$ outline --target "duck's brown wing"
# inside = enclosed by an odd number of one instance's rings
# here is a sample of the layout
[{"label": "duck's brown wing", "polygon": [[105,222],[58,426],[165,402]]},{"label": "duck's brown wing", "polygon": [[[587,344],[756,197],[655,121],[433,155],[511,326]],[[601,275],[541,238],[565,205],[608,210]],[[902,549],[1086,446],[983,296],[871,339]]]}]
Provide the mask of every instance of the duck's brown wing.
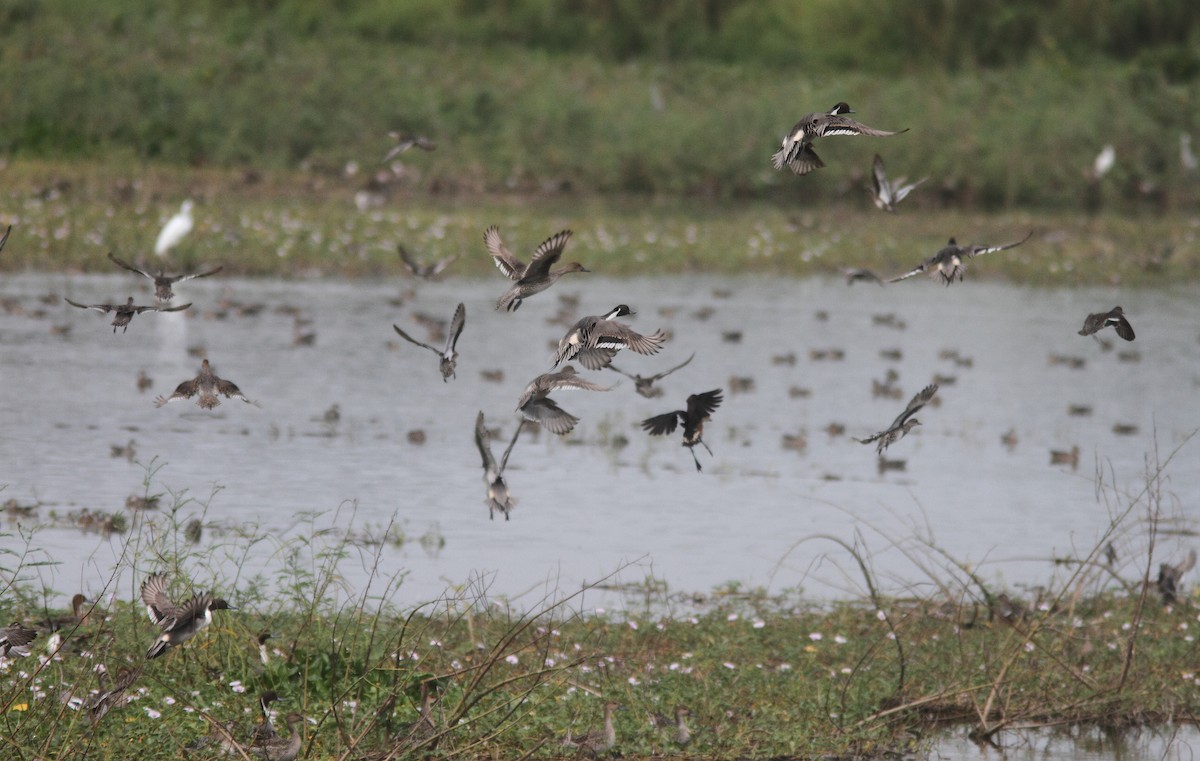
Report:
[{"label": "duck's brown wing", "polygon": [[562,435],[569,433],[580,419],[568,413],[564,410],[553,400],[547,397],[530,400],[520,409],[526,419],[540,424],[545,428],[555,434]]},{"label": "duck's brown wing", "polygon": [[474,431],[475,442],[482,458],[482,466],[486,472],[496,469],[496,463],[493,455],[491,452],[484,423],[485,422],[484,413],[479,410]]},{"label": "duck's brown wing", "polygon": [[233,382],[224,379],[216,378],[216,391],[228,398],[235,398],[250,404],[256,404],[247,398]]},{"label": "duck's brown wing", "polygon": [[590,370],[602,370],[609,365],[617,352],[616,349],[608,348],[585,348],[578,351],[573,358],[580,362],[581,365]]},{"label": "duck's brown wing", "polygon": [[868,126],[846,116],[840,115],[828,115],[823,124],[818,126],[813,136],[833,136],[837,135],[848,136],[862,135],[866,136],[885,137],[900,134],[909,130],[891,131],[882,130]]},{"label": "duck's brown wing", "polygon": [[535,251],[531,260],[522,277],[544,277],[548,274],[551,267],[559,260],[566,245],[573,234],[571,230],[564,230],[559,232],[542,242]]},{"label": "duck's brown wing", "polygon": [[206,277],[219,273],[223,270],[223,265],[222,265],[206,272],[196,273],[177,276],[169,279],[170,283],[185,282],[194,279]]},{"label": "duck's brown wing", "polygon": [[1033,234],[1032,229],[1025,237],[1019,241],[1012,243],[995,246],[979,245],[972,245],[964,248],[964,252],[968,257],[973,257],[989,253],[997,252],[1013,248],[1018,246],[1029,240]]},{"label": "duck's brown wing", "polygon": [[163,312],[176,312],[184,310],[190,307],[193,304],[189,302],[190,303],[178,306],[166,307],[146,305],[133,307],[133,310],[138,314],[148,311]]},{"label": "duck's brown wing", "polygon": [[693,353],[688,359],[676,366],[670,369],[650,377],[646,380],[654,382],[662,379],[674,372],[686,366],[693,360],[695,355]]},{"label": "duck's brown wing", "polygon": [[458,340],[463,330],[465,323],[465,305],[461,301],[457,306],[451,321],[449,330],[449,334],[445,351],[441,354],[448,354],[454,351]]},{"label": "duck's brown wing", "polygon": [[156,407],[161,407],[170,402],[182,399],[189,399],[194,396],[198,391],[198,378],[180,383],[172,394],[167,397],[160,396],[156,398],[154,403]]},{"label": "duck's brown wing", "polygon": [[140,591],[140,596],[147,610],[148,616],[154,624],[159,625],[175,610],[175,605],[168,595],[166,589],[166,577],[154,573],[143,581]]},{"label": "duck's brown wing", "polygon": [[[0,628],[0,644],[10,648],[19,648],[27,646],[36,638],[38,633],[36,629],[28,629],[18,623],[14,623],[12,626]],[[0,246],[4,242],[0,239]]]},{"label": "duck's brown wing", "polygon": [[711,391],[689,396],[687,402],[687,418],[694,420],[701,420],[709,417],[719,407],[723,400],[722,389],[716,389]]},{"label": "duck's brown wing", "polygon": [[71,305],[78,308],[95,310],[104,313],[110,312],[116,308],[112,305],[104,304],[87,305],[76,302],[68,298],[64,297],[64,300]]},{"label": "duck's brown wing", "polygon": [[143,276],[154,281],[154,276],[140,269],[129,264],[118,258],[110,251],[107,256],[114,263],[127,270]]},{"label": "duck's brown wing", "polygon": [[623,324],[615,321],[600,321],[588,337],[589,347],[618,350],[624,348],[639,354],[652,355],[658,352],[666,338],[666,334],[660,330],[648,335],[643,335]]},{"label": "duck's brown wing", "polygon": [[895,430],[904,424],[908,419],[914,415],[931,400],[938,390],[938,384],[932,383],[927,386],[915,395],[910,401],[906,408],[895,420],[889,430]]},{"label": "duck's brown wing", "polygon": [[641,422],[642,429],[648,432],[652,435],[667,435],[672,433],[677,427],[680,417],[684,415],[685,411],[673,411],[675,412],[666,413],[648,418]]},{"label": "duck's brown wing", "polygon": [[440,356],[444,353],[440,350],[430,345],[417,340],[412,337],[402,330],[397,325],[393,324],[393,327],[397,334],[409,342],[429,350]]},{"label": "duck's brown wing", "polygon": [[504,244],[497,226],[493,225],[485,230],[483,238],[486,247],[493,258],[496,265],[505,276],[512,280],[518,280],[525,274],[526,266]]},{"label": "duck's brown wing", "polygon": [[397,250],[402,262],[411,274],[418,277],[422,275],[422,267],[411,255],[404,245],[397,243]]}]

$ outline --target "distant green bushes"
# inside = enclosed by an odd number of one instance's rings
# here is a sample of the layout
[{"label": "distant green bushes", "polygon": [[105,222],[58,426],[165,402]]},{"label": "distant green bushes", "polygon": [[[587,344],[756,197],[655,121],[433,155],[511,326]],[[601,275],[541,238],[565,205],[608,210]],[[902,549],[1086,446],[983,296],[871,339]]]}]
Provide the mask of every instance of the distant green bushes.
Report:
[{"label": "distant green bushes", "polygon": [[[864,0],[652,2],[636,0],[529,0],[436,2],[432,0],[144,1],[15,0],[0,9],[0,155],[21,158],[77,158],[190,165],[341,168],[353,160],[370,174],[388,147],[386,131],[397,129],[428,134],[443,145],[437,153],[407,158],[420,186],[440,192],[561,189],[755,198],[769,195],[791,203],[818,200],[859,179],[877,149],[895,171],[934,176],[948,202],[991,207],[1018,204],[1076,207],[1083,193],[1081,172],[1105,143],[1114,143],[1119,161],[1101,190],[1114,201],[1187,198],[1193,184],[1179,166],[1178,133],[1200,134],[1199,6],[1190,2],[939,2],[869,3]],[[769,170],[768,156],[799,115],[847,99],[868,124],[912,132],[886,141],[843,141],[822,151],[830,168],[804,181]]]}]

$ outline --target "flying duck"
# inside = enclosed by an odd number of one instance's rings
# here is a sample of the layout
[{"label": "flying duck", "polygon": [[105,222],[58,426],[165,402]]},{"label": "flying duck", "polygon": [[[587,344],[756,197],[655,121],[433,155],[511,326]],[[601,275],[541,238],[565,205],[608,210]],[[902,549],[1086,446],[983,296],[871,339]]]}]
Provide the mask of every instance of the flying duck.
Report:
[{"label": "flying duck", "polygon": [[441,350],[413,338],[396,325],[393,325],[395,332],[411,343],[429,350],[440,356],[440,369],[444,382],[451,377],[456,377],[455,372],[457,357],[456,344],[463,330],[465,322],[465,305],[460,302],[456,308],[450,324],[450,328],[445,347]]},{"label": "flying duck", "polygon": [[772,158],[774,169],[782,169],[785,164],[797,175],[805,175],[825,165],[812,148],[812,141],[820,137],[838,135],[861,135],[879,137],[892,136],[906,131],[893,132],[876,129],[860,123],[845,115],[855,112],[844,102],[838,102],[828,113],[814,112],[806,115],[799,120],[789,133],[784,136],[780,150],[775,153]]}]

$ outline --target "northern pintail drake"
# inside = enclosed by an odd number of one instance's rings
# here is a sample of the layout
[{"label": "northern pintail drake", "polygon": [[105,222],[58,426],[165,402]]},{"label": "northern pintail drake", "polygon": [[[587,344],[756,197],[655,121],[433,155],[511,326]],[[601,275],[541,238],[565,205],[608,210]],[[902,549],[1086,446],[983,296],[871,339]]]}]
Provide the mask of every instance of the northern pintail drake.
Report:
[{"label": "northern pintail drake", "polygon": [[1002,251],[1016,247],[1029,240],[1033,233],[1031,230],[1025,238],[1014,243],[995,246],[981,245],[964,246],[957,244],[955,238],[950,238],[947,245],[913,269],[906,273],[888,280],[887,283],[895,283],[928,271],[932,277],[941,280],[947,287],[956,279],[961,282],[967,265],[965,260],[984,254]]},{"label": "northern pintail drake", "polygon": [[260,695],[259,702],[261,721],[256,727],[250,745],[257,747],[265,746],[278,737],[271,719],[270,704],[282,700],[274,690],[267,690]]},{"label": "northern pintail drake", "polygon": [[2,251],[11,233],[12,225],[8,225],[4,235],[0,239],[0,251]]},{"label": "northern pintail drake", "polygon": [[1092,335],[1106,327],[1113,326],[1118,336],[1127,341],[1132,341],[1136,338],[1134,331],[1124,314],[1122,307],[1117,306],[1107,312],[1089,314],[1086,318],[1082,328],[1078,333],[1083,336]]},{"label": "northern pintail drake", "polygon": [[718,389],[707,392],[689,395],[685,409],[662,414],[643,420],[640,426],[652,435],[669,435],[675,431],[677,424],[682,424],[683,441],[681,446],[687,447],[692,454],[698,473],[702,468],[694,450],[694,445],[701,444],[712,456],[712,451],[702,439],[704,423],[710,419],[711,415],[723,401],[722,390]]},{"label": "northern pintail drake", "polygon": [[218,395],[223,395],[227,398],[235,398],[258,407],[258,403],[247,398],[233,382],[219,378],[213,373],[208,359],[203,359],[200,373],[196,378],[180,383],[169,397],[160,396],[155,399],[155,407],[161,407],[170,402],[183,399],[190,399],[198,394],[197,405],[205,409],[213,409],[221,403]]},{"label": "northern pintail drake", "polygon": [[609,365],[618,350],[626,348],[641,355],[656,355],[667,336],[662,330],[643,336],[626,325],[616,321],[617,317],[636,314],[626,305],[622,304],[603,315],[588,316],[578,320],[559,343],[552,367],[556,367],[565,361],[577,358],[584,367],[591,370],[599,370]]},{"label": "northern pintail drake", "polygon": [[465,304],[460,302],[457,306],[450,324],[450,328],[445,347],[439,350],[438,348],[414,339],[395,324],[393,326],[396,333],[409,342],[432,351],[440,357],[440,363],[439,367],[445,383],[451,377],[455,377],[455,371],[458,354],[456,350],[456,345],[465,325]]},{"label": "northern pintail drake", "polygon": [[206,272],[173,276],[164,275],[161,270],[155,275],[126,263],[110,252],[107,257],[117,265],[127,270],[138,274],[154,282],[155,288],[155,297],[161,301],[169,301],[175,296],[172,287],[175,283],[188,281],[193,279],[211,276],[222,271],[223,265]]},{"label": "northern pintail drake", "polygon": [[569,229],[561,231],[542,242],[535,251],[528,265],[521,262],[505,245],[495,225],[488,227],[484,234],[484,243],[500,271],[515,282],[497,302],[495,309],[513,311],[519,308],[523,300],[547,289],[562,276],[569,273],[590,271],[577,262],[572,262],[553,270],[550,269],[561,257],[564,249],[573,234]]},{"label": "northern pintail drake", "polygon": [[663,390],[653,384],[689,364],[694,358],[694,352],[688,359],[678,365],[660,373],[650,376],[644,376],[637,374],[630,374],[611,364],[607,365],[609,369],[634,381],[636,392],[646,398],[657,398],[663,394]]},{"label": "northern pintail drake", "polygon": [[529,383],[517,403],[516,411],[520,412],[526,420],[540,424],[553,433],[560,435],[569,433],[580,419],[564,411],[555,401],[549,398],[550,393],[559,390],[609,391],[613,386],[602,386],[579,376],[574,367],[568,364],[561,371],[542,374]]},{"label": "northern pintail drake", "polygon": [[886,174],[883,161],[880,155],[876,153],[874,157],[872,174],[874,203],[880,210],[894,213],[896,205],[906,198],[909,193],[918,186],[927,181],[928,177],[923,178],[913,183],[906,183],[907,177],[900,177],[893,181],[889,180]]},{"label": "northern pintail drake", "polygon": [[190,307],[191,303],[173,307],[165,307],[145,305],[139,306],[134,304],[134,299],[131,295],[126,303],[121,305],[101,304],[88,305],[76,302],[66,298],[67,303],[78,308],[95,310],[104,313],[115,312],[112,324],[114,334],[119,326],[124,334],[134,315],[148,311],[159,312],[175,312],[184,310]]},{"label": "northern pintail drake", "polygon": [[772,157],[774,169],[782,169],[785,164],[797,175],[805,175],[825,165],[812,148],[812,143],[816,138],[836,135],[885,137],[900,134],[908,129],[895,132],[876,129],[860,123],[845,115],[855,113],[845,102],[839,102],[828,112],[814,112],[803,116],[783,139],[781,147]]},{"label": "northern pintail drake", "polygon": [[400,258],[411,275],[423,279],[435,279],[458,258],[458,254],[453,254],[447,257],[427,263],[418,262],[403,245],[398,243],[397,247]]},{"label": "northern pintail drake", "polygon": [[151,621],[162,629],[162,633],[149,648],[146,655],[147,660],[158,657],[172,647],[180,645],[193,637],[211,623],[213,610],[233,610],[226,600],[216,597],[209,592],[196,594],[181,605],[171,600],[166,591],[166,578],[161,575],[155,574],[148,577],[141,586],[140,595]]},{"label": "northern pintail drake", "polygon": [[192,209],[194,204],[191,200],[186,200],[181,203],[180,211],[170,218],[161,230],[154,245],[154,251],[157,256],[162,257],[177,246],[193,227]]},{"label": "northern pintail drake", "polygon": [[905,409],[892,423],[888,428],[865,439],[854,439],[860,443],[867,444],[878,441],[877,452],[881,457],[889,446],[905,436],[913,428],[921,423],[913,416],[931,400],[938,390],[938,385],[934,383],[927,386],[914,396]]},{"label": "northern pintail drake", "polygon": [[475,427],[475,441],[482,458],[486,491],[485,503],[489,509],[489,519],[494,519],[494,512],[498,510],[503,513],[505,520],[509,520],[509,513],[516,503],[515,498],[511,495],[503,475],[510,455],[523,427],[524,421],[519,424],[498,465],[492,453],[485,425],[484,413],[479,411]]},{"label": "northern pintail drake", "polygon": [[27,647],[37,636],[37,630],[24,627],[20,622],[14,622],[8,626],[0,629],[0,657],[8,657],[10,652],[24,656],[30,655]]},{"label": "northern pintail drake", "polygon": [[290,736],[286,738],[275,736],[261,746],[251,748],[258,756],[266,761],[294,761],[299,755],[302,745],[302,737],[300,731],[300,726],[305,718],[298,712],[293,712],[286,715],[285,722],[290,730]]},{"label": "northern pintail drake", "polygon": [[603,725],[601,729],[594,729],[575,739],[569,732],[560,744],[564,747],[573,747],[597,756],[610,750],[617,744],[617,739],[613,717],[614,711],[622,706],[614,701],[609,701],[604,704]]},{"label": "northern pintail drake", "polygon": [[385,164],[389,162],[414,146],[425,152],[435,151],[437,146],[435,142],[424,136],[393,131],[388,133],[389,138],[395,143],[380,162]]},{"label": "northern pintail drake", "polygon": [[1170,605],[1176,603],[1182,583],[1182,577],[1196,565],[1197,557],[1196,551],[1192,548],[1184,560],[1174,565],[1166,563],[1160,564],[1159,572],[1156,585],[1162,597],[1164,605]]}]

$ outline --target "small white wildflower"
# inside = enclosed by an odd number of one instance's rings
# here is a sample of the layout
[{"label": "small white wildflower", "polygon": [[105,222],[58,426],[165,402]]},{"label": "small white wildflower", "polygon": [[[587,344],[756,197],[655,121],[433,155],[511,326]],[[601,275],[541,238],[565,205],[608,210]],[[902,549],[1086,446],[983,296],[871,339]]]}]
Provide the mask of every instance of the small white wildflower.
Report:
[{"label": "small white wildflower", "polygon": [[1122,624],[1121,628],[1123,632],[1124,631],[1128,631],[1132,628],[1132,624],[1127,622],[1127,623]]},{"label": "small white wildflower", "polygon": [[686,619],[687,620],[689,624],[690,623],[694,625],[698,625],[699,624],[699,620],[696,616],[691,616]]},{"label": "small white wildflower", "polygon": [[235,680],[229,683],[229,687],[236,693],[240,694],[246,692],[246,687],[242,684],[240,680]]},{"label": "small white wildflower", "polygon": [[1035,648],[1035,644],[1031,642],[1027,642],[1023,645],[1026,652],[1033,652]]},{"label": "small white wildflower", "polygon": [[735,664],[734,664],[730,662],[724,662],[723,665],[726,668],[732,670],[736,668]]},{"label": "small white wildflower", "polygon": [[810,640],[815,641],[821,641],[823,637],[822,633],[814,632],[809,634]]},{"label": "small white wildflower", "polygon": [[600,607],[596,607],[598,608],[595,608],[595,613],[599,614],[603,614],[606,612],[604,608]]},{"label": "small white wildflower", "polygon": [[634,676],[630,676],[627,681],[630,685],[635,686],[640,685],[640,681]]},{"label": "small white wildflower", "polygon": [[173,705],[176,703],[176,699],[170,696],[163,697],[164,704],[169,705]]},{"label": "small white wildflower", "polygon": [[847,638],[839,634],[834,636],[834,642],[839,645],[844,644],[848,642]]},{"label": "small white wildflower", "polygon": [[753,628],[760,629],[765,627],[765,621],[759,619],[755,619],[752,624]]},{"label": "small white wildflower", "polygon": [[886,620],[886,614],[881,610],[877,610],[876,615],[877,619],[881,621]]},{"label": "small white wildflower", "polygon": [[544,665],[547,667],[554,667],[556,663],[555,658],[547,657],[544,661]]},{"label": "small white wildflower", "polygon": [[727,620],[732,622],[738,620],[739,616],[737,613],[731,613],[727,616]]},{"label": "small white wildflower", "polygon": [[783,672],[790,671],[792,668],[791,664],[787,663],[783,663],[778,666],[778,671]]},{"label": "small white wildflower", "polygon": [[440,640],[434,639],[429,639],[429,645],[433,647],[440,648],[444,645]]},{"label": "small white wildflower", "polygon": [[847,675],[851,674],[853,673],[851,668],[847,667],[843,667],[840,672],[841,673]]},{"label": "small white wildflower", "polygon": [[505,657],[505,661],[512,665],[516,665],[519,661],[518,656],[514,654],[511,654]]},{"label": "small white wildflower", "polygon": [[689,659],[693,657],[693,653],[689,652],[685,652],[681,654],[681,658],[684,659]]},{"label": "small white wildflower", "polygon": [[677,662],[672,662],[668,667],[669,670],[674,671],[679,670],[680,666],[681,665]]},{"label": "small white wildflower", "polygon": [[666,627],[662,622],[659,622],[655,624],[655,626],[658,631],[664,631]]},{"label": "small white wildflower", "polygon": [[627,622],[629,627],[633,630],[637,630],[638,628],[638,624],[635,620],[631,620]]},{"label": "small white wildflower", "polygon": [[160,718],[162,714],[158,711],[148,707],[144,709],[149,718],[154,719]]}]

